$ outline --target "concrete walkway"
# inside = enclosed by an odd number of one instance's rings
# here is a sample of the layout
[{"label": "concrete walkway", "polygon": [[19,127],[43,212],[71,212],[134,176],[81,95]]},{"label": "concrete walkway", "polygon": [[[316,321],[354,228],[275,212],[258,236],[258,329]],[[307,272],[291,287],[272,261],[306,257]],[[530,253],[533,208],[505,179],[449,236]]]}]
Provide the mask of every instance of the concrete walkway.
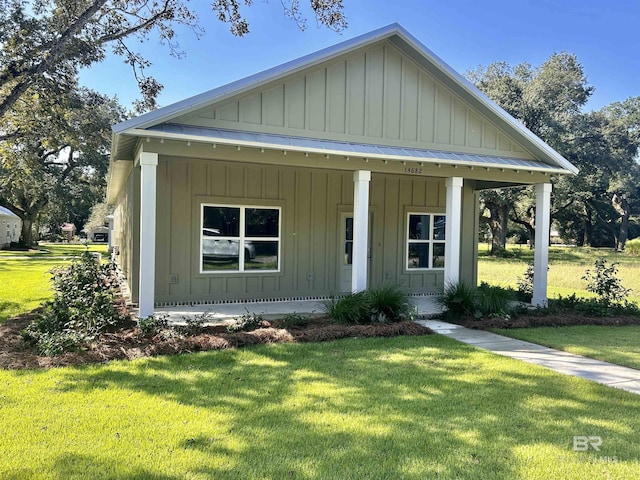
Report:
[{"label": "concrete walkway", "polygon": [[505,356],[546,367],[561,373],[591,380],[608,386],[622,389],[633,393],[640,394],[640,370],[624,367],[553,349],[528,342],[511,338],[480,330],[475,330],[437,320],[420,320],[419,323],[428,327],[438,333],[462,342]]}]

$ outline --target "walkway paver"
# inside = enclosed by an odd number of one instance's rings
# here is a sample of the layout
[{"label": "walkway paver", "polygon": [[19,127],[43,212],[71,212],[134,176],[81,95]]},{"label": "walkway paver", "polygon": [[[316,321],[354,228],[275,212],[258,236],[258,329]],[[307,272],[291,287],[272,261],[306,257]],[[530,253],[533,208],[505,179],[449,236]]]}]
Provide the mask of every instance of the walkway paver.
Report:
[{"label": "walkway paver", "polygon": [[605,385],[622,389],[633,393],[640,394],[640,370],[625,367],[553,349],[528,342],[507,337],[490,332],[479,330],[475,330],[437,320],[420,320],[419,323],[428,327],[438,333],[468,344],[505,356],[546,367],[561,373],[591,380]]}]

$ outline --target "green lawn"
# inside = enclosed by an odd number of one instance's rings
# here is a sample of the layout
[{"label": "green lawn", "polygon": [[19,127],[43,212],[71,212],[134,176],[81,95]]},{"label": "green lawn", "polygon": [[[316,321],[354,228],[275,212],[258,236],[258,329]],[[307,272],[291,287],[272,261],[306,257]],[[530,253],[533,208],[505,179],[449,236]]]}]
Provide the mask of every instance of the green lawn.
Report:
[{"label": "green lawn", "polygon": [[[51,276],[49,272],[54,268],[69,263],[64,260],[49,258],[62,255],[69,256],[79,255],[87,248],[82,245],[46,244],[42,247],[50,253],[29,253],[32,258],[22,259],[4,258],[0,257],[0,323],[13,316],[30,311],[52,297],[52,292],[50,280]],[[107,247],[103,245],[90,245],[90,251],[95,251],[107,255]],[[23,252],[10,252],[14,255]],[[4,255],[7,251],[1,251]]]},{"label": "green lawn", "polygon": [[500,334],[581,355],[640,370],[640,326],[581,326],[559,327],[546,327],[522,329],[494,329],[493,331]]},{"label": "green lawn", "polygon": [[[316,344],[277,344],[241,350],[222,351],[44,371],[0,371],[0,423],[4,428],[0,440],[0,478],[23,479],[125,478],[130,479],[202,479],[217,478],[394,479],[457,478],[462,479],[637,478],[640,468],[640,403],[636,395],[481,351],[440,336],[381,339],[352,339]],[[573,451],[573,436],[601,436],[600,451]]]},{"label": "green lawn", "polygon": [[[581,279],[587,268],[592,269],[596,258],[604,258],[609,262],[619,263],[619,277],[625,287],[633,289],[629,299],[640,303],[640,258],[632,256],[607,248],[569,247],[555,247],[551,246],[549,254],[548,292],[550,299],[559,295],[567,296],[573,293],[586,297],[591,295],[586,289],[586,282]],[[518,245],[508,245],[508,249],[514,256],[510,258],[495,258],[487,255],[488,248],[486,244],[480,244],[479,249],[478,276],[480,281],[485,281],[496,285],[516,287],[518,278],[524,275],[528,263],[533,262],[533,251],[524,246]]]},{"label": "green lawn", "polygon": [[87,244],[73,243],[69,244],[61,243],[50,243],[40,242],[38,248],[27,251],[0,250],[0,258],[14,256],[42,257],[53,256],[73,256],[78,255],[87,250],[94,252],[99,252],[106,256],[108,247],[107,244]]}]

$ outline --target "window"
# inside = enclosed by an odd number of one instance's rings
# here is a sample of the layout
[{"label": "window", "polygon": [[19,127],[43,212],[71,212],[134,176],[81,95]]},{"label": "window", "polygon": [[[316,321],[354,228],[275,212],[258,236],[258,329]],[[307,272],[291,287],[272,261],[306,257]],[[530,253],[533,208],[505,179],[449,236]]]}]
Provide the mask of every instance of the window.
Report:
[{"label": "window", "polygon": [[408,213],[407,252],[407,270],[441,269],[444,268],[446,219],[445,215],[418,213]]},{"label": "window", "polygon": [[270,207],[253,207],[218,205],[202,205],[201,220],[201,272],[236,272],[259,271],[279,271],[280,247],[280,208]]}]

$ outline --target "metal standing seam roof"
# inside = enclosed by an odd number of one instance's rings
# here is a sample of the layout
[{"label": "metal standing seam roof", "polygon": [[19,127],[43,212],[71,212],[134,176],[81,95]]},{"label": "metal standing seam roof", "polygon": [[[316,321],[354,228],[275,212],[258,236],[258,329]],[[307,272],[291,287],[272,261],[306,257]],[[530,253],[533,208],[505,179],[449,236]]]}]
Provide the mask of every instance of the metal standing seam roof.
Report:
[{"label": "metal standing seam roof", "polygon": [[460,90],[494,115],[536,151],[552,163],[558,166],[554,169],[559,173],[577,173],[578,169],[510,115],[398,24],[394,23],[390,25],[297,59],[284,64],[189,98],[176,103],[115,125],[113,129],[113,150],[117,155],[123,135],[169,121],[176,117],[244,92],[261,84],[279,79],[337,56],[384,39],[391,39],[395,43],[399,42],[411,49],[412,55],[435,66],[442,74],[453,82]]},{"label": "metal standing seam roof", "polygon": [[166,123],[147,128],[145,132],[162,133],[171,138],[181,138],[185,140],[204,141],[215,143],[246,146],[258,148],[293,150],[308,153],[329,154],[406,161],[439,161],[446,163],[476,165],[484,167],[503,168],[518,168],[555,173],[563,169],[540,161],[507,157],[436,150],[333,141],[320,139],[231,130]]},{"label": "metal standing seam roof", "polygon": [[14,218],[18,218],[20,217],[7,208],[0,206],[0,215],[10,216],[10,217]]}]

